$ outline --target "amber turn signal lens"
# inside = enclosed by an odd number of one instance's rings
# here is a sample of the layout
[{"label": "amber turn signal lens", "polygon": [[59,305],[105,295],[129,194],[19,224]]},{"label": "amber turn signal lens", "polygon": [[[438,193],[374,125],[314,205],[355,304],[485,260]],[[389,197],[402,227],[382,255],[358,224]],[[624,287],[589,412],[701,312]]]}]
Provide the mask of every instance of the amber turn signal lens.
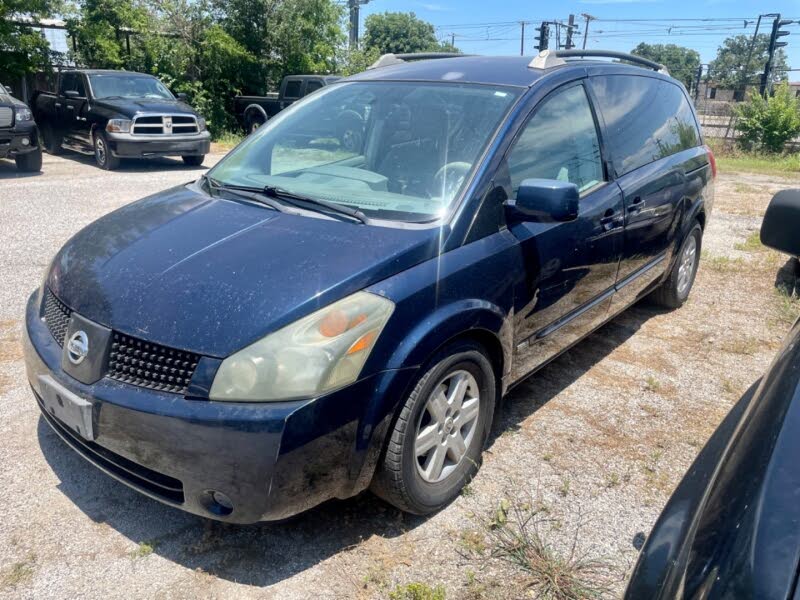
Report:
[{"label": "amber turn signal lens", "polygon": [[377,332],[375,329],[366,333],[362,336],[348,349],[347,354],[348,355],[356,354],[357,353],[370,348],[376,336]]}]

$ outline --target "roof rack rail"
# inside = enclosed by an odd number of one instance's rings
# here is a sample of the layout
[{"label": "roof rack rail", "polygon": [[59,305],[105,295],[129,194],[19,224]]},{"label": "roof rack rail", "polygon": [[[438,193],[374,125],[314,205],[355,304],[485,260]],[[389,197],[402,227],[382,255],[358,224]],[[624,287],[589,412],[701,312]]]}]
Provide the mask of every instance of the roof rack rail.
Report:
[{"label": "roof rack rail", "polygon": [[529,64],[529,68],[545,69],[566,64],[565,58],[613,58],[638,64],[654,70],[665,75],[669,75],[668,69],[663,65],[645,58],[624,52],[605,50],[595,50],[569,49],[567,50],[545,50],[539,53]]},{"label": "roof rack rail", "polygon": [[375,62],[366,69],[368,70],[375,69],[415,60],[421,60],[447,58],[470,56],[465,54],[445,52],[422,52],[420,53],[404,53],[396,54],[390,53],[384,54]]}]

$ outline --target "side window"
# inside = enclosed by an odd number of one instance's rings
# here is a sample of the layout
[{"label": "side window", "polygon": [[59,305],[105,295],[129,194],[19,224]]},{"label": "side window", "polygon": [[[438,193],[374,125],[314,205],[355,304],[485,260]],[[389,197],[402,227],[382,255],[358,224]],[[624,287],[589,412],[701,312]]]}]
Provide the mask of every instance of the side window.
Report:
[{"label": "side window", "polygon": [[301,82],[300,80],[288,80],[286,84],[284,95],[284,97],[289,98],[297,98],[300,96]]},{"label": "side window", "polygon": [[75,84],[76,76],[74,73],[64,73],[61,78],[61,86],[60,93],[63,94],[67,91],[71,90],[75,90],[76,82]]},{"label": "side window", "polygon": [[310,94],[315,91],[322,88],[323,86],[322,82],[318,80],[309,80],[306,85],[306,95]]},{"label": "side window", "polygon": [[528,122],[506,158],[514,197],[522,181],[529,178],[553,179],[575,183],[582,192],[604,180],[597,129],[588,99],[582,85],[576,85],[551,96],[538,106],[533,116]]},{"label": "side window", "polygon": [[82,76],[76,74],[75,79],[75,85],[73,89],[78,92],[79,97],[86,98],[86,94]]},{"label": "side window", "polygon": [[607,126],[611,155],[616,172],[621,175],[659,159],[699,144],[699,135],[694,117],[685,95],[677,85],[647,76],[618,75],[592,77],[590,81],[598,100],[598,106]]}]

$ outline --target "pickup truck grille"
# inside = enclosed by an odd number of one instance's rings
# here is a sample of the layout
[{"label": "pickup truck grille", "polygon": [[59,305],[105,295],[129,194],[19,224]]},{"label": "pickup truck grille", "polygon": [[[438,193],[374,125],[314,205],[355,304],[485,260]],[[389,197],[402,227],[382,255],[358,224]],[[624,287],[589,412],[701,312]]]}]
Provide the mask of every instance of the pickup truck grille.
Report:
[{"label": "pickup truck grille", "polygon": [[11,126],[14,120],[14,116],[13,111],[10,107],[0,107],[0,127],[5,128]]},{"label": "pickup truck grille", "polygon": [[142,115],[134,118],[132,128],[132,135],[139,135],[158,136],[181,135],[194,134],[199,133],[199,129],[196,117],[189,115]]}]

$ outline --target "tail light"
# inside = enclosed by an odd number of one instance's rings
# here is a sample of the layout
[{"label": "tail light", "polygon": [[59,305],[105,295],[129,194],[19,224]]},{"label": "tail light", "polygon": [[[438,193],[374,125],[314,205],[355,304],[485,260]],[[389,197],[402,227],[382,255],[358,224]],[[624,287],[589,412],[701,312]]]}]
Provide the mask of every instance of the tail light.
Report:
[{"label": "tail light", "polygon": [[704,147],[708,154],[709,162],[711,167],[712,173],[712,178],[716,178],[717,174],[717,167],[715,158],[712,149],[706,144]]}]

